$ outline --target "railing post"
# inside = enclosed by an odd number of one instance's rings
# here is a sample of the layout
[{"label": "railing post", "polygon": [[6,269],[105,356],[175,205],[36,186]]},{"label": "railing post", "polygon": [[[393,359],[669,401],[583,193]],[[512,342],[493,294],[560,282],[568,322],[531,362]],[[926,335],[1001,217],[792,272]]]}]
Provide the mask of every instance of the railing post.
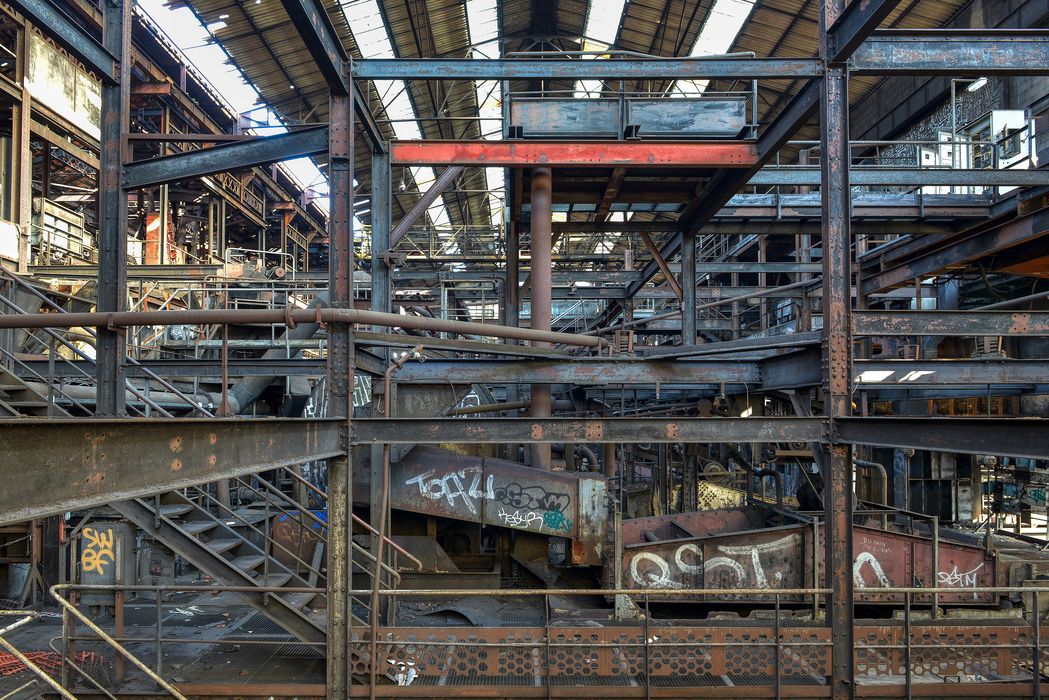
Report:
[{"label": "railing post", "polygon": [[911,592],[905,592],[904,611],[904,645],[903,654],[905,681],[905,697],[910,700],[911,696],[912,675],[911,666]]},{"label": "railing post", "polygon": [[1038,599],[1039,595],[1036,587],[1032,592],[1033,597],[1032,606],[1033,650],[1033,656],[1032,671],[1034,691],[1033,697],[1037,698],[1041,697],[1040,688],[1040,624]]},{"label": "railing post", "polygon": [[775,655],[775,694],[776,700],[780,700],[782,687],[781,682],[781,649],[780,636],[781,632],[780,605],[780,596],[778,592],[775,595],[774,633],[775,637],[774,643]]}]

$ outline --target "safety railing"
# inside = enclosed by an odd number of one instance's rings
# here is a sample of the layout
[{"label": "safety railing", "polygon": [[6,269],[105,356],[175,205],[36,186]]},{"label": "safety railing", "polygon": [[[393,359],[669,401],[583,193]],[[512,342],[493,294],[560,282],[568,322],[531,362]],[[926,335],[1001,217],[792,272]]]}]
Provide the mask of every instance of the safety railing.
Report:
[{"label": "safety railing", "polygon": [[21,692],[26,691],[35,686],[39,679],[62,697],[68,700],[76,700],[74,696],[60,684],[45,670],[4,637],[6,635],[38,619],[40,613],[30,610],[0,610],[0,617],[8,617],[15,616],[21,618],[12,623],[0,628],[0,646],[4,649],[37,678],[31,680],[7,692],[3,698],[18,697]]},{"label": "safety railing", "polygon": [[[367,625],[349,624],[347,641],[354,664],[350,695],[418,696],[434,686],[471,686],[470,696],[504,697],[511,685],[552,689],[585,686],[607,689],[607,698],[622,694],[614,688],[633,687],[632,697],[646,697],[668,686],[694,697],[723,697],[725,686],[763,688],[762,696],[782,697],[825,692],[836,646],[849,631],[828,628],[825,613],[833,603],[830,590],[822,588],[608,589],[509,589],[380,591],[380,595],[423,602],[465,597],[534,602],[511,605],[517,611],[512,626],[379,626],[374,636]],[[869,685],[894,696],[971,694],[976,684],[989,694],[1040,696],[1043,672],[1049,670],[1040,607],[1049,588],[1015,586],[972,589],[977,593],[995,593],[1004,598],[1024,598],[1025,612],[934,619],[929,613],[930,588],[879,588],[879,592],[903,596],[901,618],[857,620],[851,630],[854,686]],[[63,586],[51,589],[63,607],[62,657],[71,659],[77,644],[98,638],[125,660],[152,655],[152,665],[139,659],[130,662],[167,693],[180,698],[180,691],[164,679],[164,645],[235,645],[261,649],[289,643],[288,639],[196,638],[164,632],[171,618],[163,613],[184,604],[164,599],[168,593],[210,593],[237,588],[202,586]],[[153,634],[111,634],[94,623],[65,598],[65,594],[153,592],[156,610]],[[572,619],[557,616],[551,597],[593,596],[617,600],[615,620],[598,626],[573,624]],[[766,612],[735,620],[683,620],[678,606],[672,619],[659,619],[667,605],[730,603],[744,598]],[[273,589],[273,593],[321,593],[319,588]],[[117,689],[111,679],[84,678],[109,690]],[[83,623],[95,636],[77,634],[76,625]],[[350,596],[372,595],[372,590],[352,590]],[[193,682],[182,669],[178,682]]]}]

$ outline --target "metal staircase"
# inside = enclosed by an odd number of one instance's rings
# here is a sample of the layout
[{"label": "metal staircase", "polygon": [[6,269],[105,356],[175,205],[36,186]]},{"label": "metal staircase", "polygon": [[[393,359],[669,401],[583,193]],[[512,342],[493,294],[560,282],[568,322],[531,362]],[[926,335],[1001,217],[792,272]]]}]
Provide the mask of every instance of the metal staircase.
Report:
[{"label": "metal staircase", "polygon": [[[222,586],[234,587],[239,596],[302,642],[322,644],[326,641],[323,607],[319,615],[307,606],[320,595],[301,591],[278,592],[270,589],[299,589],[312,587],[310,581],[293,568],[268,555],[266,546],[272,544],[265,516],[214,505],[219,502],[202,488],[190,488],[185,493],[171,492],[151,498],[137,499],[112,504],[113,508]],[[257,543],[259,534],[263,535],[262,546]]]},{"label": "metal staircase", "polygon": [[25,382],[17,375],[0,365],[0,416],[9,417],[29,416],[48,417],[70,417],[71,414],[56,404],[51,404],[48,396],[42,394]]}]

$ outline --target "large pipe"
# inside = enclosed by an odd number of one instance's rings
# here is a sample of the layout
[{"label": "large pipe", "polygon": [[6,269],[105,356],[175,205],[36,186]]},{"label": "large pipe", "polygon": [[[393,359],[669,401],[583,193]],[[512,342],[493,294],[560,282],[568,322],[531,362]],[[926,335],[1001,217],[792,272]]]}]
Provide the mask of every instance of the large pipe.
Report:
[{"label": "large pipe", "polygon": [[[552,168],[542,167],[533,169],[531,179],[531,276],[532,282],[530,330],[550,333],[552,326]],[[551,387],[547,384],[532,384],[531,389],[531,417],[543,418],[552,416]],[[531,447],[532,467],[544,469],[551,469],[551,446],[546,443],[533,443]],[[540,341],[532,346],[549,346],[544,342]]]},{"label": "large pipe", "polygon": [[462,335],[474,335],[532,341],[536,343],[559,344],[598,348],[606,342],[593,336],[537,330],[471,322],[418,317],[354,309],[311,308],[307,309],[286,308],[282,309],[205,309],[101,313],[97,312],[54,314],[34,314],[0,315],[0,328],[41,328],[114,327],[209,324],[264,324],[286,322],[297,323],[351,324],[372,325],[393,328],[427,330]]}]

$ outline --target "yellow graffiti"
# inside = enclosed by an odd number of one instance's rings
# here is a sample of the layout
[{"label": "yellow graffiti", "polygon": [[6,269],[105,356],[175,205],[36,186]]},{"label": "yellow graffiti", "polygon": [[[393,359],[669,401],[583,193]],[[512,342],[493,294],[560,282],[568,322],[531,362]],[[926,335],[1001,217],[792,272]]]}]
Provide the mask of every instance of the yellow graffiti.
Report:
[{"label": "yellow graffiti", "polygon": [[83,530],[84,545],[81,556],[81,563],[83,572],[96,572],[104,576],[104,567],[115,560],[113,547],[114,543],[114,535],[112,529],[107,529],[104,533],[86,526]]}]

